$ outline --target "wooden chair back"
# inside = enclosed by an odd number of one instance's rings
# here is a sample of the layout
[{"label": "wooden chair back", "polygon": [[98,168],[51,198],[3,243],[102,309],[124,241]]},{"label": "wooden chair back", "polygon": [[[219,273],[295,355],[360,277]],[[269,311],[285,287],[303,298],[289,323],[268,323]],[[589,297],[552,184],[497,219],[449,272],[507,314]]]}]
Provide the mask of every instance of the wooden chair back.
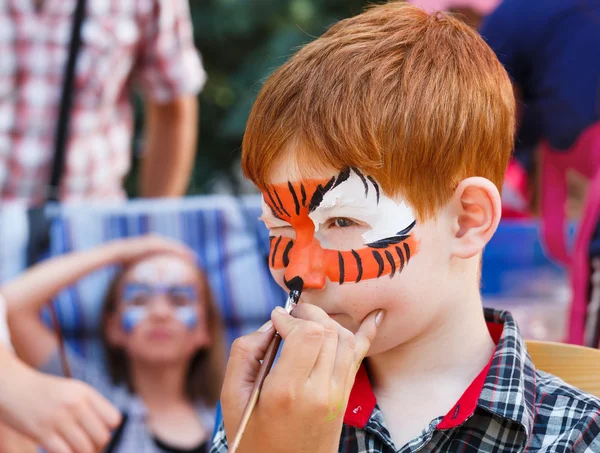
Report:
[{"label": "wooden chair back", "polygon": [[526,341],[528,351],[537,369],[553,374],[568,383],[586,392],[594,395],[600,398],[600,350],[587,347],[552,342],[538,341]]}]

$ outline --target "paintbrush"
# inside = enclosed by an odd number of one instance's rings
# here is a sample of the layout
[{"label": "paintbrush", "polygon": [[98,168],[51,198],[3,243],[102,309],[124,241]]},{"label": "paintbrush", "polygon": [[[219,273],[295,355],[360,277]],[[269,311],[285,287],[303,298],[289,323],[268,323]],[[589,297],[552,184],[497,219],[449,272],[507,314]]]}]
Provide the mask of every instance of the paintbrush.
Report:
[{"label": "paintbrush", "polygon": [[[235,453],[239,445],[244,432],[246,428],[259,397],[264,381],[271,369],[281,342],[283,338],[275,331],[266,352],[256,378],[256,380],[249,399],[244,410],[241,421],[234,439],[229,448],[229,453]],[[285,306],[285,309],[289,315],[296,306],[299,300],[302,290],[302,284],[298,289],[294,288],[289,293]]]}]

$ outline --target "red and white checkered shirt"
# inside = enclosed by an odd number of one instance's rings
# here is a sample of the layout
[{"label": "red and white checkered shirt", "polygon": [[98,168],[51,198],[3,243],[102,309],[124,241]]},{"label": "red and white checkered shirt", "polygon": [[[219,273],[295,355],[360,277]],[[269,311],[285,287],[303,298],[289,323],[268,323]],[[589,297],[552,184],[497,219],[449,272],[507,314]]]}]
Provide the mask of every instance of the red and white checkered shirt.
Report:
[{"label": "red and white checkered shirt", "polygon": [[[132,108],[129,97],[133,86],[140,87],[146,98],[161,102],[200,91],[206,78],[198,53],[194,47],[188,0],[88,0],[86,18],[82,26],[82,44],[76,64],[76,91],[72,110],[65,171],[62,181],[61,196],[62,200],[117,199],[123,197],[122,180],[129,170],[133,124]],[[23,200],[32,203],[41,201],[46,193],[54,150],[54,137],[76,0],[42,0],[40,8],[36,9],[34,0],[1,0],[0,8],[0,201]]]}]

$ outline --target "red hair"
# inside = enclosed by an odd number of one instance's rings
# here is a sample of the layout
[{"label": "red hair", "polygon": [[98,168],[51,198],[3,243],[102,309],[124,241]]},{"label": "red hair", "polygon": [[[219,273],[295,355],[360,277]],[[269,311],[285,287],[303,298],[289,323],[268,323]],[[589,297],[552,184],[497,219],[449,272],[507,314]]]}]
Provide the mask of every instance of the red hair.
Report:
[{"label": "red hair", "polygon": [[360,15],[338,22],[321,37],[305,46],[267,80],[254,105],[248,121],[242,149],[242,165],[245,175],[261,189],[268,186],[271,169],[290,149],[301,171],[316,170],[325,166],[340,170],[346,167],[357,167],[377,180],[388,195],[402,195],[422,218],[432,216],[451,196],[458,183],[468,176],[482,176],[492,181],[500,190],[513,145],[515,122],[515,101],[509,77],[493,52],[478,33],[458,19],[448,14],[430,15],[416,7],[400,1],[369,8]]}]

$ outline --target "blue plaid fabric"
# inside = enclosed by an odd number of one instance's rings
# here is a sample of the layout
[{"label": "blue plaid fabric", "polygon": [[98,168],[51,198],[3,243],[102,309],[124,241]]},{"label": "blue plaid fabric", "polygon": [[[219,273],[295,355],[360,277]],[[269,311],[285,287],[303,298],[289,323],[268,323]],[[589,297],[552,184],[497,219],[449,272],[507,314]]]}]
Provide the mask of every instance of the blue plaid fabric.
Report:
[{"label": "blue plaid fabric", "polygon": [[[512,317],[508,312],[485,309],[487,323],[503,324],[503,329],[474,412],[470,414],[457,426],[446,427],[441,423],[448,419],[448,415],[436,418],[426,427],[421,435],[405,445],[395,445],[387,428],[381,411],[375,406],[366,424],[362,427],[344,423],[338,453],[414,453],[418,452],[455,453],[475,453],[479,452],[500,453],[518,452],[541,453],[575,452],[582,453],[600,453],[600,400],[570,386],[559,379],[541,371],[536,370],[526,350],[524,342]],[[225,453],[229,450],[222,420],[213,440],[212,453]],[[455,414],[459,410],[458,403],[449,414]]]}]

